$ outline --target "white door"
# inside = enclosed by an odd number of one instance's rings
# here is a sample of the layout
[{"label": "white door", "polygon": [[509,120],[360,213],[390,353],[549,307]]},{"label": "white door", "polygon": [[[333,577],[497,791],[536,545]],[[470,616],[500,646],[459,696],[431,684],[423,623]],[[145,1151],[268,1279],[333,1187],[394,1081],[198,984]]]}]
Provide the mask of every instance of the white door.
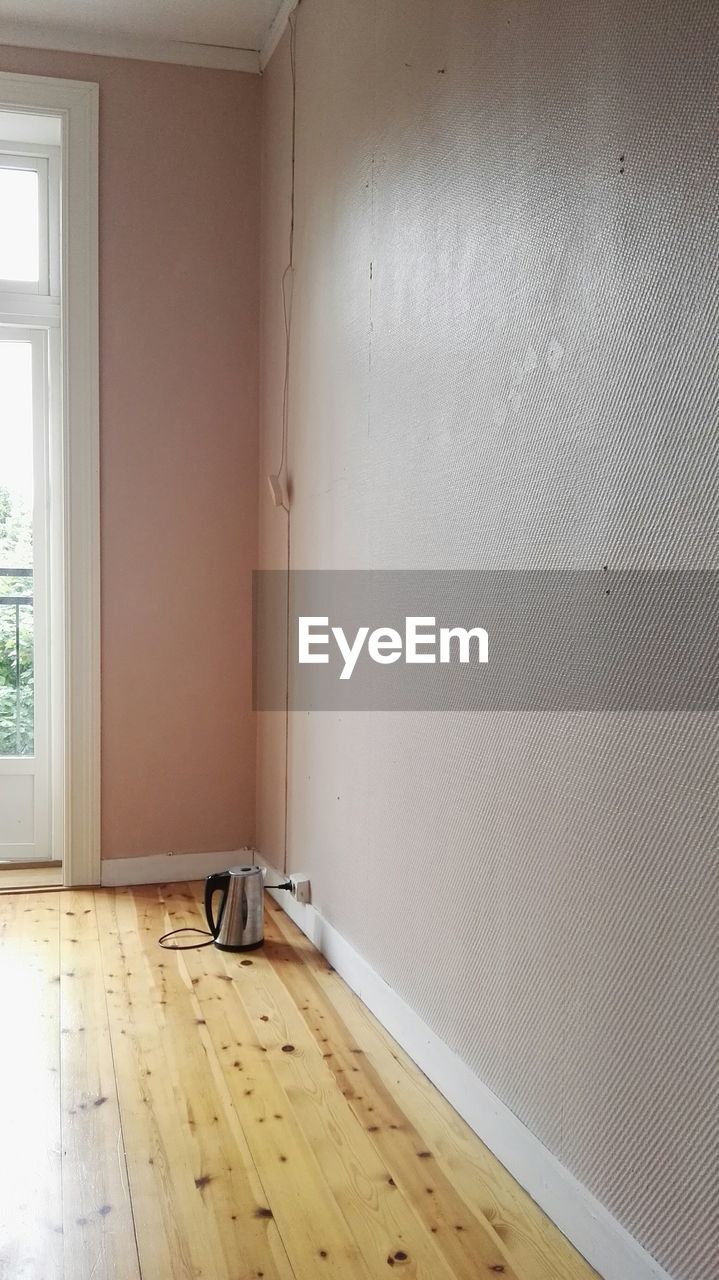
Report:
[{"label": "white door", "polygon": [[37,861],[52,858],[50,838],[50,741],[48,529],[48,333],[40,328],[0,326],[0,860]]},{"label": "white door", "polygon": [[100,881],[99,770],[99,475],[97,275],[97,169],[98,85],[0,72],[0,864],[51,860],[62,865],[67,884],[94,884]]}]

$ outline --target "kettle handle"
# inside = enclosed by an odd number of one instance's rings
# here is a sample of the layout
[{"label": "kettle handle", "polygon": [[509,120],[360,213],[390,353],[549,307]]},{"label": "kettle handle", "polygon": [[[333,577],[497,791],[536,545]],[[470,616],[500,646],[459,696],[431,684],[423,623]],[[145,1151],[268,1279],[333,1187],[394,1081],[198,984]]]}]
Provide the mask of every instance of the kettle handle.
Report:
[{"label": "kettle handle", "polygon": [[[212,934],[216,939],[219,930],[230,880],[229,872],[214,873],[207,877],[205,884],[205,908],[207,923]],[[225,890],[217,922],[215,922],[212,909],[212,903],[214,895],[220,889]]]}]

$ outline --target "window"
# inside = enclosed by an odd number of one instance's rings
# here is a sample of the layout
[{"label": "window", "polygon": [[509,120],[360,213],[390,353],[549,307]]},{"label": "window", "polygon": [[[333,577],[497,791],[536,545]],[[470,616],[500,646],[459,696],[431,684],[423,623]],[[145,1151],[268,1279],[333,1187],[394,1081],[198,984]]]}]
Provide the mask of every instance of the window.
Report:
[{"label": "window", "polygon": [[40,249],[40,230],[41,180],[46,184],[47,171],[45,162],[0,153],[0,287],[6,293],[15,283],[39,291],[41,284]]}]

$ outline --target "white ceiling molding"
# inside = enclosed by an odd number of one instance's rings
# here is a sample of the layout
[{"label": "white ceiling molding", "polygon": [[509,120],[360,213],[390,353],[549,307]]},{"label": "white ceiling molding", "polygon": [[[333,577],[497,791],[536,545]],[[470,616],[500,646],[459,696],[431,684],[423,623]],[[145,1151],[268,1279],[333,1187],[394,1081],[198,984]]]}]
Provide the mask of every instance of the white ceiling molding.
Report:
[{"label": "white ceiling molding", "polygon": [[[182,41],[156,40],[113,33],[102,34],[87,30],[35,25],[13,22],[9,32],[5,23],[0,28],[0,44],[16,46],[126,58],[255,73],[260,73],[260,56],[257,50]],[[290,10],[295,5],[290,5],[284,19],[283,30]]]},{"label": "white ceiling molding", "polygon": [[264,71],[285,30],[292,12],[297,8],[300,0],[282,0],[279,10],[269,27],[261,48],[259,56],[259,63],[260,71]]}]

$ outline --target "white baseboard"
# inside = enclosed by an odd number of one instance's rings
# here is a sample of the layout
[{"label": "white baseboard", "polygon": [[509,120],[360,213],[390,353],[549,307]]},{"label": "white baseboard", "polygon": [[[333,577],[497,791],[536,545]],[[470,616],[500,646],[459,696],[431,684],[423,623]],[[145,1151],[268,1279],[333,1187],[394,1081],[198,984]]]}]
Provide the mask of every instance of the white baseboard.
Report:
[{"label": "white baseboard", "polygon": [[669,1275],[513,1113],[425,1023],[323,916],[313,905],[300,905],[287,892],[271,893],[274,898],[482,1140],[604,1280],[671,1280]]},{"label": "white baseboard", "polygon": [[121,886],[190,881],[204,878],[210,874],[238,865],[252,862],[252,851],[247,849],[219,852],[174,854],[170,853],[147,856],[103,860],[101,872],[101,885],[106,886]]}]

